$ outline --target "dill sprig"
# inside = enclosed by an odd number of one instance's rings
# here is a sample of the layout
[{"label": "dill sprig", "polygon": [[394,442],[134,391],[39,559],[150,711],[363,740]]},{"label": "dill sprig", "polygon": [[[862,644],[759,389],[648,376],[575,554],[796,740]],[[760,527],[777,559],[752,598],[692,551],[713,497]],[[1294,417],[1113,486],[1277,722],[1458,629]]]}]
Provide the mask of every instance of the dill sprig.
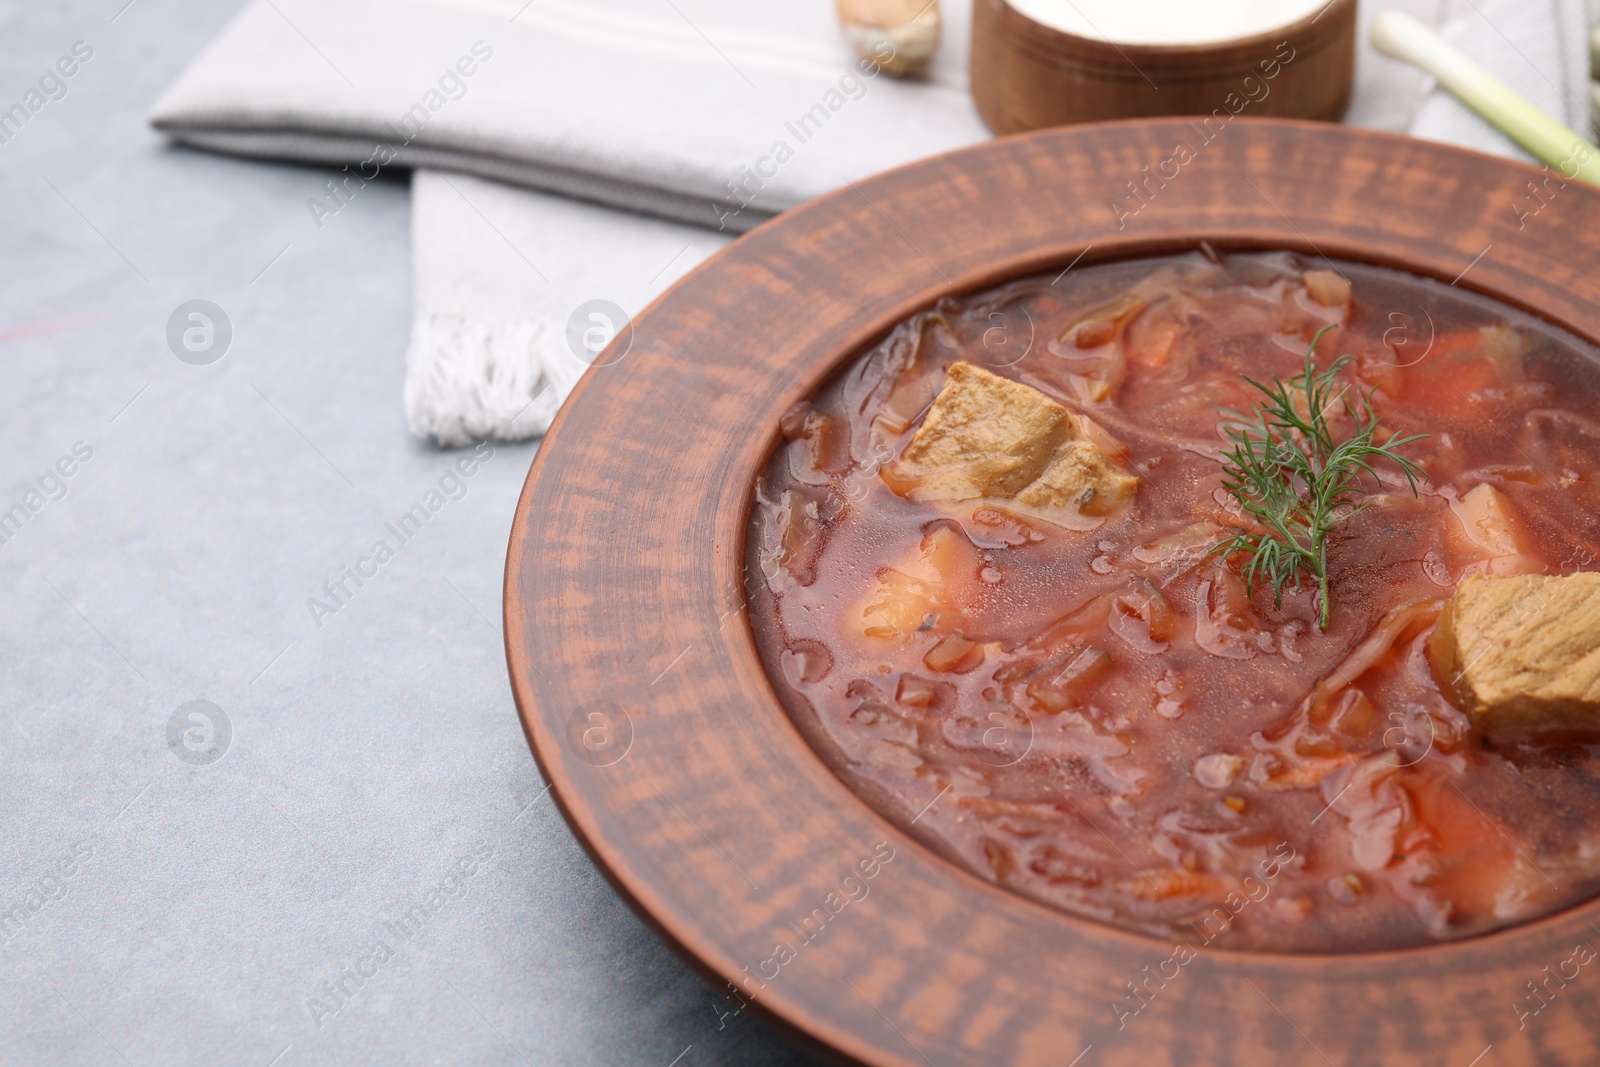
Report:
[{"label": "dill sprig", "polygon": [[[1328,627],[1330,609],[1326,538],[1334,528],[1371,505],[1371,500],[1351,504],[1354,499],[1370,492],[1366,480],[1378,481],[1372,463],[1387,458],[1399,467],[1415,496],[1422,468],[1397,450],[1430,435],[1390,436],[1383,444],[1375,444],[1379,421],[1370,402],[1375,389],[1362,394],[1339,380],[1339,374],[1353,359],[1348,355],[1339,357],[1327,369],[1319,370],[1312,356],[1328,326],[1317,332],[1306,352],[1303,372],[1286,382],[1275,376],[1271,385],[1244,378],[1266,398],[1250,415],[1224,408],[1222,429],[1234,447],[1222,457],[1225,490],[1268,532],[1237,534],[1212,549],[1229,557],[1238,552],[1250,557],[1243,573],[1249,590],[1262,578],[1272,583],[1280,609],[1286,585],[1298,591],[1303,571],[1316,579],[1320,594],[1320,630]],[[1328,414],[1341,410],[1355,422],[1354,434],[1336,442]]]}]

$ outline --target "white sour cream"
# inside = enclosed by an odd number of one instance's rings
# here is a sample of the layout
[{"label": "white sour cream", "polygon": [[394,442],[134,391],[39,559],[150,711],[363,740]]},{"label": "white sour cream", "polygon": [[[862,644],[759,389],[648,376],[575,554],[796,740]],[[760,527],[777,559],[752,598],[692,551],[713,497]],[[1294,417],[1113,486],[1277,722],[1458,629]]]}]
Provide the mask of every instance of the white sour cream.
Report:
[{"label": "white sour cream", "polygon": [[1326,6],[1329,0],[1006,0],[1014,9],[1039,23],[1067,33],[1121,44],[1168,45],[1211,43],[1252,36],[1292,24]]}]

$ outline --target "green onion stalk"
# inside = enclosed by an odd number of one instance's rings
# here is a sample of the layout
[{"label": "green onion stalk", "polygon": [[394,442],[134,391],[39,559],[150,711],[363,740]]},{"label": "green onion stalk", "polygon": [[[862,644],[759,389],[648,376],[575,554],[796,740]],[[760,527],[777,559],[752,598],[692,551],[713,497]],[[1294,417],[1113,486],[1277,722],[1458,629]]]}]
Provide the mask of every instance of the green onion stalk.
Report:
[{"label": "green onion stalk", "polygon": [[1600,151],[1581,136],[1524,98],[1411,15],[1390,10],[1376,17],[1371,32],[1372,43],[1380,52],[1419,67],[1460,100],[1536,157],[1560,172],[1562,176],[1600,187]]}]

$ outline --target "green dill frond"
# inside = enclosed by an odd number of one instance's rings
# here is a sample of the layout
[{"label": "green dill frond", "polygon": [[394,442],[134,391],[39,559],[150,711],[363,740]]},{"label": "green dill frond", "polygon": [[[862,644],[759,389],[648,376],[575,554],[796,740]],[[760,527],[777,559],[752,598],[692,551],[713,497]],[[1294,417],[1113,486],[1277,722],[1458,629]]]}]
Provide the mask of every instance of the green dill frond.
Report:
[{"label": "green dill frond", "polygon": [[[1250,414],[1223,408],[1221,430],[1233,446],[1222,455],[1223,487],[1266,532],[1237,534],[1213,548],[1213,553],[1248,557],[1242,573],[1251,592],[1259,581],[1271,583],[1280,608],[1285,588],[1299,589],[1302,573],[1316,579],[1320,593],[1320,628],[1326,629],[1329,619],[1327,534],[1371,503],[1358,500],[1379,485],[1373,463],[1386,459],[1399,467],[1414,495],[1424,470],[1398,450],[1429,435],[1391,436],[1377,444],[1378,418],[1372,404],[1373,389],[1363,394],[1339,378],[1353,358],[1345,354],[1320,371],[1313,359],[1317,346],[1331,325],[1318,331],[1305,353],[1302,373],[1286,381],[1275,376],[1270,384],[1244,378],[1264,398]],[[1353,434],[1336,441],[1329,417],[1342,412],[1356,424]]]}]

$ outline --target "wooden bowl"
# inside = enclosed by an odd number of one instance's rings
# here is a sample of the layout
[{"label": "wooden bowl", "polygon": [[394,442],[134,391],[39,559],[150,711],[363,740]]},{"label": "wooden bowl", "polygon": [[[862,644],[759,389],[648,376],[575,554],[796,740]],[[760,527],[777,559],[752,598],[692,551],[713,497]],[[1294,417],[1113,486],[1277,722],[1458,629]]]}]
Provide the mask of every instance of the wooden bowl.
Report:
[{"label": "wooden bowl", "polygon": [[768,684],[743,609],[744,537],[754,481],[778,440],[778,417],[898,320],[938,299],[1031,271],[1193,247],[1202,238],[1219,249],[1282,248],[1401,267],[1499,297],[1592,341],[1600,340],[1600,243],[1572,239],[1600,219],[1600,192],[1571,183],[1529,218],[1509,210],[1538,172],[1520,164],[1396,136],[1312,123],[1241,120],[1131,216],[1107,207],[1122,181],[1193,135],[1182,121],[1151,121],[1078,127],[1001,140],[891,172],[803,205],[735,242],[680,282],[635,321],[629,350],[583,378],[537,454],[516,514],[507,559],[505,629],[512,685],[531,746],[568,820],[620,892],[729,995],[723,1011],[760,1010],[852,1059],[870,1064],[1241,1065],[1592,1064],[1600,1030],[1600,974],[1585,966],[1520,1027],[1515,1007],[1537,1005],[1525,983],[1572,970],[1575,945],[1600,945],[1600,900],[1485,937],[1403,951],[1327,956],[1201,951],[1121,1030],[1111,1005],[1172,955],[1172,945],[1059,912],[987,883],[935,855],[858,800],[807,746]]},{"label": "wooden bowl", "polygon": [[1006,0],[974,0],[970,84],[977,108],[986,125],[999,134],[1101,120],[1178,115],[1204,116],[1212,128],[1225,127],[1235,115],[1338,121],[1345,111],[1353,86],[1357,0],[1333,0],[1319,11],[1286,26],[1252,36],[1205,44],[1161,45],[1121,44],[1059,31],[1022,14]]}]

